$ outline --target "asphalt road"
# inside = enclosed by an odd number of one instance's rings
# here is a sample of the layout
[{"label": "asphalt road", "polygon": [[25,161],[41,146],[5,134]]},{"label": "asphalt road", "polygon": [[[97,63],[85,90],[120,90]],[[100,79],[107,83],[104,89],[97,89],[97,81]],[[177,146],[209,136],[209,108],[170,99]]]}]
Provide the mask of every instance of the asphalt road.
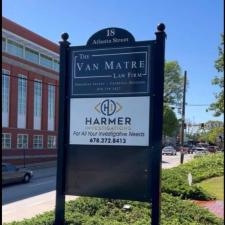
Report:
[{"label": "asphalt road", "polygon": [[[48,168],[34,170],[34,176],[30,183],[24,184],[19,184],[9,185],[2,188],[2,222],[22,221],[25,218],[30,218],[38,214],[55,209],[55,201],[56,171],[56,167],[52,167]],[[162,156],[162,168],[170,168],[176,166],[180,164],[180,155],[179,153],[175,156]],[[194,155],[190,154],[190,155],[186,154],[184,157],[184,163],[192,159]],[[78,198],[75,196],[66,196],[66,201]]]},{"label": "asphalt road", "polygon": [[[177,155],[173,156],[169,155],[163,155],[162,158],[162,168],[165,169],[175,167],[179,165],[180,165],[180,157],[181,157],[179,152],[178,151]],[[191,160],[192,158],[193,160],[194,154],[186,154],[184,155],[184,159],[183,163],[185,163]]]},{"label": "asphalt road", "polygon": [[55,189],[56,182],[56,178],[53,174],[53,176],[40,178],[36,179],[31,179],[30,183],[24,183],[9,185],[2,188],[2,203],[3,205],[22,200],[26,198],[37,196],[47,192],[54,191]]},{"label": "asphalt road", "polygon": [[[49,168],[39,169],[34,170],[34,176],[29,183],[25,184],[23,183],[11,185],[4,186],[2,189],[2,222],[5,223],[5,222],[20,221],[26,218],[30,218],[38,214],[55,209],[55,198],[56,194],[55,190],[56,184],[56,167]],[[66,196],[66,201],[73,199],[76,199],[76,196]]]}]

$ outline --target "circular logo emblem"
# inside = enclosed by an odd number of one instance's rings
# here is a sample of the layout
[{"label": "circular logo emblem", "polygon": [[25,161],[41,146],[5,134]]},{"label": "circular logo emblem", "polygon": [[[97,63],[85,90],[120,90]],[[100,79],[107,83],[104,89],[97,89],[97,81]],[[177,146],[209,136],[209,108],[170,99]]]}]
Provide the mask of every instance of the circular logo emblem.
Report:
[{"label": "circular logo emblem", "polygon": [[101,104],[101,110],[102,114],[107,115],[105,116],[109,116],[115,113],[116,109],[116,103],[112,100],[106,99],[108,100],[104,100]]}]

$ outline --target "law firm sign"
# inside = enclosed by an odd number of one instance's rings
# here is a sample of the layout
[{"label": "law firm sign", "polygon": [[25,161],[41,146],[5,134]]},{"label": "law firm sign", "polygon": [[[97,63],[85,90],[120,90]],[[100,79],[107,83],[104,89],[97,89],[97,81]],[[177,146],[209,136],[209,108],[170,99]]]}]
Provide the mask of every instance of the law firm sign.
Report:
[{"label": "law firm sign", "polygon": [[137,46],[133,47],[105,48],[90,50],[76,50],[72,52],[72,90],[71,97],[93,95],[109,95],[118,94],[122,95],[129,94],[145,94],[149,93],[149,77],[150,73],[149,69],[150,46]]},{"label": "law firm sign", "polygon": [[107,28],[99,31],[90,37],[85,46],[70,46],[67,33],[62,35],[63,40],[60,44],[60,84],[59,123],[57,171],[56,225],[64,224],[64,211],[65,195],[87,196],[114,199],[123,199],[152,202],[152,225],[159,225],[160,168],[163,106],[164,60],[165,39],[164,24],[160,24],[156,33],[156,40],[140,41],[136,42],[132,34],[121,28]]}]

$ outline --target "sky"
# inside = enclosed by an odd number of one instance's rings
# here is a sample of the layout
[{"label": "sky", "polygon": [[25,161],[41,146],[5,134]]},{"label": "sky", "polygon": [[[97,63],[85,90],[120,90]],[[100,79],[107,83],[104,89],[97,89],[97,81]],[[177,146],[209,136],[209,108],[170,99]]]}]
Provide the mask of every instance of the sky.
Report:
[{"label": "sky", "polygon": [[193,123],[203,123],[210,120],[218,120],[222,121],[223,117],[214,117],[212,112],[206,112],[207,106],[215,100],[214,94],[219,90],[217,86],[211,84],[212,77],[219,75],[214,66],[215,61],[218,57],[218,48],[220,44],[224,26],[223,21],[224,21],[223,0],[138,0],[112,0],[110,1],[104,0],[39,0],[2,0],[2,15],[7,18],[52,41],[58,43],[61,39],[61,34],[65,32],[69,33],[69,42],[74,46],[85,45],[87,41],[95,32],[108,27],[115,27],[122,28],[129,31],[134,36],[136,41],[154,40],[157,25],[162,22],[166,25],[166,30],[167,36],[165,54],[166,61],[177,61],[181,68],[183,73],[187,70],[187,78],[189,83],[186,94],[186,102],[185,117],[186,121]]}]

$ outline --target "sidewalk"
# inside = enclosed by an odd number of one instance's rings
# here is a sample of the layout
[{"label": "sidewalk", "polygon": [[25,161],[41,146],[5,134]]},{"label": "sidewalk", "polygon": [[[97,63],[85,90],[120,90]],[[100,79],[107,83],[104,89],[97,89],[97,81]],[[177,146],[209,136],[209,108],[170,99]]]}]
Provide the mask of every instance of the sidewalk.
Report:
[{"label": "sidewalk", "polygon": [[194,200],[196,201],[192,201],[196,204],[203,207],[208,209],[211,212],[217,216],[223,219],[224,219],[224,201],[215,200],[213,201],[200,201]]}]

